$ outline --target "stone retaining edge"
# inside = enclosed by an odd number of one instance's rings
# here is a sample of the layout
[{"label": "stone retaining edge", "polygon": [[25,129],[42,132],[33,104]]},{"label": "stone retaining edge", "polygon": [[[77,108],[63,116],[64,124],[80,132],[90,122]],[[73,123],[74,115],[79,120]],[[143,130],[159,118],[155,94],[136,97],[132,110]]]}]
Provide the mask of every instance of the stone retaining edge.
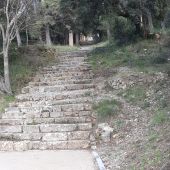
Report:
[{"label": "stone retaining edge", "polygon": [[102,160],[99,155],[96,151],[92,151],[93,156],[96,162],[99,169],[100,170],[106,170],[106,169]]}]

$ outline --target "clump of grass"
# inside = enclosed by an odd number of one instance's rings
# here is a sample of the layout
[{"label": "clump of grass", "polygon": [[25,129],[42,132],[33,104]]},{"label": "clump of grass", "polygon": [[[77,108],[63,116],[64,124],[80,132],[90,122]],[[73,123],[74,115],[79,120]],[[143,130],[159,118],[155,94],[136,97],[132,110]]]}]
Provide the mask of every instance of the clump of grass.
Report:
[{"label": "clump of grass", "polygon": [[139,106],[144,107],[148,106],[148,104],[145,104],[146,95],[146,91],[145,87],[141,86],[136,86],[138,87],[132,87],[123,92],[119,93],[119,95],[123,96],[126,100],[134,104],[138,104]]},{"label": "clump of grass", "polygon": [[98,103],[98,104],[94,106],[94,110],[98,113],[99,116],[103,118],[111,116],[115,116],[118,112],[120,109],[120,103],[118,101],[114,100],[105,100]]},{"label": "clump of grass", "polygon": [[159,125],[164,123],[170,120],[170,118],[168,116],[167,111],[161,110],[159,111],[155,114],[154,115],[152,119],[152,123],[155,125]]},{"label": "clump of grass", "polygon": [[15,102],[15,97],[14,96],[2,95],[4,96],[0,96],[0,111],[1,113],[4,112],[5,108],[8,107],[9,103],[13,102],[14,100]]},{"label": "clump of grass", "polygon": [[147,139],[151,142],[152,142],[156,141],[159,137],[158,133],[152,132],[149,134],[149,139]]},{"label": "clump of grass", "polygon": [[114,121],[113,124],[114,128],[118,131],[122,129],[125,125],[125,121],[122,119],[118,119]]}]

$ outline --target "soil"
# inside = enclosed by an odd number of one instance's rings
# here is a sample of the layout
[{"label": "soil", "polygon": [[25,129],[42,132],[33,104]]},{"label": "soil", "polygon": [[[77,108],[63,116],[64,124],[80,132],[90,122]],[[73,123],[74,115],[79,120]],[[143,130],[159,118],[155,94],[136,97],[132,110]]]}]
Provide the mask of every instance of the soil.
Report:
[{"label": "soil", "polygon": [[118,95],[121,90],[116,90],[107,88],[107,82],[110,77],[105,75],[99,76],[101,74],[96,74],[95,83],[97,86],[96,101],[100,101],[106,99],[115,99],[120,102],[122,107],[120,113],[113,117],[109,117],[106,119],[99,119],[98,122],[107,122],[114,129],[114,133],[112,135],[110,143],[104,143],[99,140],[98,143],[97,150],[103,161],[105,165],[108,170],[165,170],[169,167],[170,153],[170,110],[166,112],[167,114],[167,119],[169,119],[157,124],[153,124],[153,118],[155,115],[157,110],[160,106],[160,102],[158,99],[159,95],[157,94],[162,94],[163,98],[166,99],[166,104],[170,105],[169,104],[170,100],[170,82],[169,78],[155,84],[150,84],[146,92],[146,93],[152,91],[154,92],[146,97],[150,104],[147,108],[142,108],[140,105],[134,104],[128,101],[122,96]]}]

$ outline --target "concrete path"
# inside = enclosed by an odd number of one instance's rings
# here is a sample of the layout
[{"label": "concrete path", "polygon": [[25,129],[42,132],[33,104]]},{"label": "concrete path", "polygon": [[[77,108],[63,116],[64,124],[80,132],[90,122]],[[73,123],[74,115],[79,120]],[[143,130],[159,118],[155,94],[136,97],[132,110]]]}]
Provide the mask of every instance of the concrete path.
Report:
[{"label": "concrete path", "polygon": [[94,161],[92,155],[90,151],[70,151],[66,150],[68,151],[38,151],[18,152],[0,152],[0,170],[95,170]]}]

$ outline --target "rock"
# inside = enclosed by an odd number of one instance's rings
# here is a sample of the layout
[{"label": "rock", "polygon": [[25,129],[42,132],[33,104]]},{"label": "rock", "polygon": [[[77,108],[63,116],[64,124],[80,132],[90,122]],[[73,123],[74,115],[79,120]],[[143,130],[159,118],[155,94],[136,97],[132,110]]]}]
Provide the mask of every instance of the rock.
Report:
[{"label": "rock", "polygon": [[105,142],[110,142],[111,140],[111,136],[113,132],[113,128],[110,127],[108,123],[101,123],[103,124],[99,124],[98,127],[98,132],[100,133],[99,136],[100,136],[102,141]]}]

